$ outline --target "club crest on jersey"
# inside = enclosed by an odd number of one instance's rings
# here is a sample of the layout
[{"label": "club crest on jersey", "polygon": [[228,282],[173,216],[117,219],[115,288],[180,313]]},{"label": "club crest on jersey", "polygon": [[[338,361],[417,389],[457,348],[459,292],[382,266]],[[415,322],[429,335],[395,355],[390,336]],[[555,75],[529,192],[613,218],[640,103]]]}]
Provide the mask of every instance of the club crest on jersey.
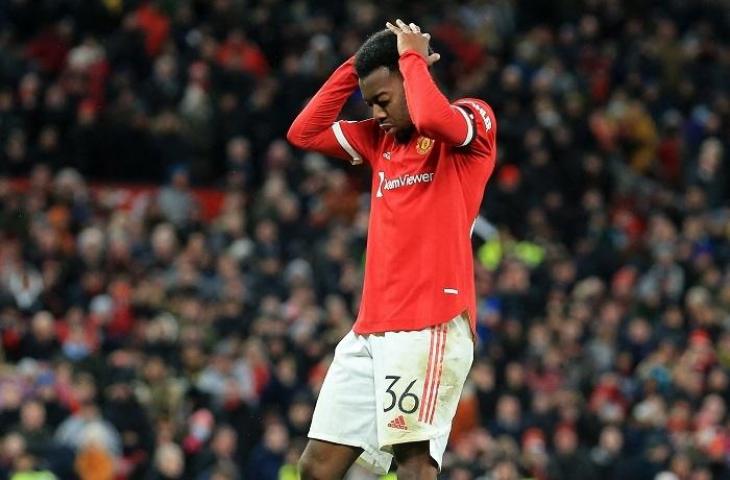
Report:
[{"label": "club crest on jersey", "polygon": [[430,151],[434,144],[434,140],[423,136],[419,136],[419,137],[416,141],[416,150],[419,155],[424,155]]}]

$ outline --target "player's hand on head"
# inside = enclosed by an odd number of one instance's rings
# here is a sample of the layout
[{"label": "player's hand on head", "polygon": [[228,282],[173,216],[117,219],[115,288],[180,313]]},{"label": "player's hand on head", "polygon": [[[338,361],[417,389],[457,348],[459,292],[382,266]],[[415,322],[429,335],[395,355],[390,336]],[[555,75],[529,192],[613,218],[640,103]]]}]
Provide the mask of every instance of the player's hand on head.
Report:
[{"label": "player's hand on head", "polygon": [[400,19],[396,19],[395,25],[387,21],[386,27],[397,36],[397,45],[399,54],[403,54],[406,50],[413,50],[419,52],[426,59],[429,66],[438,61],[441,56],[437,53],[429,53],[430,34],[421,31],[420,27],[413,23],[407,24]]}]

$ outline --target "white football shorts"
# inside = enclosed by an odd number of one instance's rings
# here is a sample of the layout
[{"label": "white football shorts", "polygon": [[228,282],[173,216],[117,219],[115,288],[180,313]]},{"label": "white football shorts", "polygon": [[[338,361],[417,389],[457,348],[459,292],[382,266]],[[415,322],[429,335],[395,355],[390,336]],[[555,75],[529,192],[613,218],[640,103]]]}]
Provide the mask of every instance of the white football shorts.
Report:
[{"label": "white football shorts", "polygon": [[363,448],[359,463],[377,474],[387,474],[393,458],[393,445],[427,440],[430,444],[430,454],[440,467],[463,386],[473,360],[474,348],[472,333],[466,315],[460,315],[450,322],[418,331],[402,331],[363,335],[358,335],[351,331],[340,341],[320,391],[309,432],[309,438]]}]

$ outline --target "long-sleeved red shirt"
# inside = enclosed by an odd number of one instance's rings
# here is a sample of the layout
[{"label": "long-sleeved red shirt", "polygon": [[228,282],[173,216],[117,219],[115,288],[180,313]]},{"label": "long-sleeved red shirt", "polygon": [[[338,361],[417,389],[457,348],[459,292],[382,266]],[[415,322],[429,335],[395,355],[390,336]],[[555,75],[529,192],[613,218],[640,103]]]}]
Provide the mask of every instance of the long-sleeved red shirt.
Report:
[{"label": "long-sleeved red shirt", "polygon": [[364,285],[360,309],[354,329],[358,334],[421,329],[446,322],[466,311],[473,327],[476,316],[471,230],[478,213],[486,183],[494,167],[496,156],[496,122],[491,108],[479,99],[461,99],[451,104],[437,87],[428,70],[425,58],[416,52],[406,51],[399,61],[408,108],[415,130],[409,141],[399,142],[392,136],[385,134],[373,118],[358,122],[336,121],[341,109],[359,83],[351,58],[337,69],[293,122],[287,137],[295,146],[358,163],[368,162],[373,170],[372,190]]}]

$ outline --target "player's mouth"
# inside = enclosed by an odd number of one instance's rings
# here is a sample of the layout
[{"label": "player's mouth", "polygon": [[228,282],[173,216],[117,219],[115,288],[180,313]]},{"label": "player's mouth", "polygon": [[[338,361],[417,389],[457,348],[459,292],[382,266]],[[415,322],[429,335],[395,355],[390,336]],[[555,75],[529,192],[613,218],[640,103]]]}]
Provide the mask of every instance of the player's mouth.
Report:
[{"label": "player's mouth", "polygon": [[380,123],[380,128],[382,128],[385,132],[386,133],[390,133],[395,128],[392,123],[386,122],[382,122],[384,123]]}]

